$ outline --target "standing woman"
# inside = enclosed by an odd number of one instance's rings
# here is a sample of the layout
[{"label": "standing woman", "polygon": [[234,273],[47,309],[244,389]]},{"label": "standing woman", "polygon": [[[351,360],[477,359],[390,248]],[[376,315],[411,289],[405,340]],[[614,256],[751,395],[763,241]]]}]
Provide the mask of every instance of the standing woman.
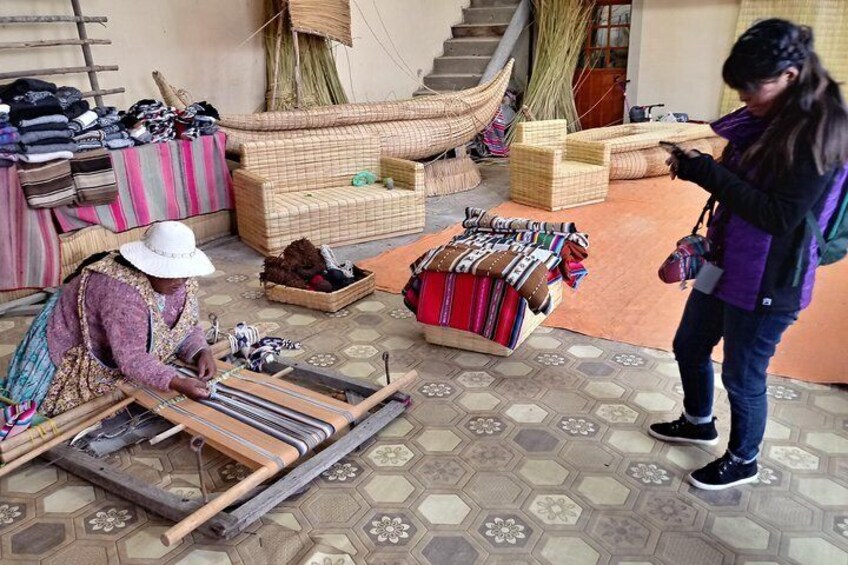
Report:
[{"label": "standing woman", "polygon": [[689,475],[689,482],[700,489],[718,490],[756,480],[757,460],[767,421],[766,377],[768,365],[784,332],[810,303],[819,256],[817,240],[806,218],[810,212],[822,231],[833,217],[848,174],[848,114],[839,86],[825,70],[813,48],[813,30],[778,18],[757,22],[738,39],[723,67],[723,80],[738,93],[745,107],[716,121],[712,128],[729,142],[720,164],[700,152],[676,152],[669,160],[671,175],[700,185],[719,203],[708,234],[721,275],[710,295],[693,289],[673,344],[684,390],[684,412],[678,420],[650,425],[650,435],[665,441],[710,445],[719,442],[713,414],[714,375],[710,354],[721,338],[725,339],[722,378],[731,408],[730,436],[726,454]]}]

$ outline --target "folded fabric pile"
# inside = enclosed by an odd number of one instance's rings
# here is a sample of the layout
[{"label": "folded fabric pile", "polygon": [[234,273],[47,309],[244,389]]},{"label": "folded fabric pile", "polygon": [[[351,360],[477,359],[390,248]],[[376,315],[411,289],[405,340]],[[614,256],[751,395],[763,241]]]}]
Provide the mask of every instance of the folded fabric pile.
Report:
[{"label": "folded fabric pile", "polygon": [[[10,84],[0,87],[0,99],[10,106],[9,117],[11,124],[17,128],[19,137],[15,151],[4,152],[4,155],[17,154],[16,158],[6,160],[17,160],[29,163],[43,163],[58,159],[69,159],[78,148],[73,139],[73,132],[69,126],[69,118],[67,114],[74,115],[87,107],[87,102],[82,101],[79,91],[67,88],[59,89],[52,83],[35,79],[19,79]],[[5,146],[6,151],[13,148]]]},{"label": "folded fabric pile", "polygon": [[574,289],[587,272],[582,263],[588,255],[588,236],[578,231],[574,223],[548,223],[516,218],[502,218],[477,208],[466,208],[465,232],[456,236],[447,244],[428,251],[411,265],[412,275],[403,292],[404,302],[421,323],[471,332],[512,349],[518,342],[526,312],[549,315],[555,305],[550,285],[561,280]]},{"label": "folded fabric pile", "polygon": [[0,167],[6,168],[14,164],[17,159],[19,135],[17,128],[11,125],[9,118],[10,106],[6,104],[0,103]]},{"label": "folded fabric pile", "polygon": [[218,129],[217,122],[220,118],[218,111],[210,104],[205,101],[192,104],[181,111],[177,111],[176,123],[175,125],[177,138],[192,140],[197,138],[202,135],[213,135]]},{"label": "folded fabric pile", "polygon": [[120,114],[116,107],[97,107],[84,113],[72,120],[69,126],[74,132],[74,140],[78,145],[80,151],[96,150],[105,148],[110,149],[119,149],[134,146],[134,142],[130,137],[126,127],[122,122]]}]

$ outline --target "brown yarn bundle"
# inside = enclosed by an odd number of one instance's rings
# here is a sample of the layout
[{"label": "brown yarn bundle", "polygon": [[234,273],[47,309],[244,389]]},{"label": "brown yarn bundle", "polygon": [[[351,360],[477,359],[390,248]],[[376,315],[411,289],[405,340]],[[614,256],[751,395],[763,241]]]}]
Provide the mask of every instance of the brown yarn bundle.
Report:
[{"label": "brown yarn bundle", "polygon": [[307,289],[312,278],[326,270],[326,264],[319,250],[306,237],[293,242],[285,248],[279,257],[267,257],[264,262],[264,268],[259,279],[264,283],[270,283],[282,285],[294,288]]}]

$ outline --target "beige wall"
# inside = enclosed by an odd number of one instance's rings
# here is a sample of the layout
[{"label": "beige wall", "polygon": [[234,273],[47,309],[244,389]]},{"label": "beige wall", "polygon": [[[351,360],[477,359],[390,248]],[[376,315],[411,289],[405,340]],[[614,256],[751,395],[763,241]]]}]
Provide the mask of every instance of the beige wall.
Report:
[{"label": "beige wall", "polygon": [[392,100],[409,98],[418,88],[423,77],[432,70],[433,59],[442,54],[443,44],[451,35],[451,26],[462,21],[462,8],[469,4],[468,0],[360,0],[351,3],[354,47],[350,49],[339,44],[334,51],[341,81],[351,101],[362,102]]},{"label": "beige wall", "polygon": [[631,29],[631,49],[628,64],[628,91],[631,105],[666,104],[662,111],[687,112],[692,119],[708,120],[718,117],[722,93],[721,67],[732,46],[739,12],[739,0],[635,0]]},{"label": "beige wall", "polygon": [[[243,46],[239,46],[250,34],[262,25],[262,1],[202,0],[83,0],[82,5],[88,15],[106,15],[110,19],[105,28],[97,24],[88,24],[89,34],[92,38],[110,38],[114,45],[93,48],[96,64],[119,64],[120,72],[101,73],[101,87],[125,86],[127,94],[106,97],[106,102],[125,109],[139,98],[160,97],[150,75],[154,69],[161,70],[172,83],[187,89],[199,99],[207,99],[224,112],[251,112],[260,107],[264,98],[264,59],[261,34]],[[0,70],[9,71],[39,68],[83,65],[81,49],[72,47],[30,49],[26,51],[0,51]],[[14,25],[0,26],[0,42],[33,39],[72,38],[77,35],[74,24]],[[0,15],[17,15],[70,13],[69,1],[29,2],[0,0]],[[54,82],[89,89],[86,74],[44,77]]]}]

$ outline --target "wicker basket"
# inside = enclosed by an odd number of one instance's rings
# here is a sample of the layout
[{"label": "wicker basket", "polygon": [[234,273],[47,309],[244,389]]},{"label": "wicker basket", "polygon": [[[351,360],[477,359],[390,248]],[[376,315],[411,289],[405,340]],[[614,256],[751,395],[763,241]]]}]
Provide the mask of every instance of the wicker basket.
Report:
[{"label": "wicker basket", "polygon": [[[497,343],[475,333],[448,327],[429,325],[423,325],[425,340],[431,344],[505,357],[511,355],[532,333],[547,317],[545,314],[534,314],[525,306],[524,320],[514,349]],[[549,286],[554,302],[555,308],[562,302],[562,281],[557,281]]]},{"label": "wicker basket", "polygon": [[376,287],[376,280],[373,272],[363,270],[354,266],[354,272],[356,276],[361,278],[347,287],[333,292],[327,293],[289,287],[266,282],[264,285],[266,297],[270,300],[281,303],[297,305],[312,309],[330,313],[334,313],[366,296],[372,294]]}]

